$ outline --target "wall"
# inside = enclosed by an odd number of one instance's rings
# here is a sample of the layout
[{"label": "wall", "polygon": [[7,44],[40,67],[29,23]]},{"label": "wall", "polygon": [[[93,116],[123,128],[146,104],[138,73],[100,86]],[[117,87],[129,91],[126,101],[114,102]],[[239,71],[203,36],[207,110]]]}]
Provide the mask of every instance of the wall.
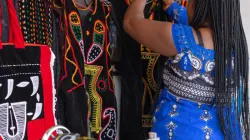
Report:
[{"label": "wall", "polygon": [[243,24],[245,31],[248,44],[249,48],[250,46],[250,25],[249,27],[250,23],[250,7],[249,9],[250,4],[250,0],[240,0],[241,4],[241,12],[242,16]]},{"label": "wall", "polygon": [[[250,0],[240,0],[241,4],[241,11],[243,23],[244,28],[246,36],[247,41],[248,43],[249,51],[250,53],[250,25],[249,27],[250,23],[250,10],[249,5],[250,7]],[[249,86],[250,88],[250,84],[249,82]],[[250,65],[250,62],[249,63]],[[250,79],[250,76],[249,77]]]}]

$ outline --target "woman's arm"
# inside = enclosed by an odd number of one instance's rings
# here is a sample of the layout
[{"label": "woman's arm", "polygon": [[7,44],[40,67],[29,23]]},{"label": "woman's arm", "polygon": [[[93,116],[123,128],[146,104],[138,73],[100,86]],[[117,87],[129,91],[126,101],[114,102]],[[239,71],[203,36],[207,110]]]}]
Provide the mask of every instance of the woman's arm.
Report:
[{"label": "woman's arm", "polygon": [[124,28],[125,31],[133,38],[140,43],[146,46],[150,49],[156,52],[169,57],[174,56],[178,53],[174,45],[173,39],[172,36],[172,23],[168,22],[155,21],[146,19],[145,20],[143,11],[146,3],[146,0],[134,0],[127,10],[125,15],[123,24]]}]

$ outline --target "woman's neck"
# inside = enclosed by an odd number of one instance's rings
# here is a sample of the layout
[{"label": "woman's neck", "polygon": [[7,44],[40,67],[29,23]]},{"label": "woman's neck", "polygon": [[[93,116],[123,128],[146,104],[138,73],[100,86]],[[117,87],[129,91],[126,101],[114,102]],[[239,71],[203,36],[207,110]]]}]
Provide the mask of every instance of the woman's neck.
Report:
[{"label": "woman's neck", "polygon": [[205,20],[205,21],[201,26],[200,28],[210,28],[211,26],[208,20],[209,19]]}]

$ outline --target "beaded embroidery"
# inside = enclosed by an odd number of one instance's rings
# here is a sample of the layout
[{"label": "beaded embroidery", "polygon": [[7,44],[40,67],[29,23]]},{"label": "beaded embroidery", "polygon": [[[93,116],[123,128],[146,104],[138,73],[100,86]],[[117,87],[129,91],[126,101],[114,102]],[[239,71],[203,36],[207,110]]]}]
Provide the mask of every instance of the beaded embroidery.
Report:
[{"label": "beaded embroidery", "polygon": [[212,120],[212,118],[208,111],[206,110],[204,110],[204,112],[200,118],[201,119],[205,121],[206,122],[210,120],[211,118]]},{"label": "beaded embroidery", "polygon": [[208,86],[204,86],[188,81],[186,81],[172,74],[166,69],[164,71],[163,77],[165,86],[170,92],[179,97],[188,99],[203,103],[209,103],[213,100],[215,88]]},{"label": "beaded embroidery", "polygon": [[168,129],[168,133],[169,139],[172,139],[174,135],[174,130],[176,129],[177,125],[173,122],[172,121],[166,125],[167,129]]},{"label": "beaded embroidery", "polygon": [[205,140],[210,140],[211,138],[212,129],[207,126],[203,127],[202,129],[206,135],[205,136]]},{"label": "beaded embroidery", "polygon": [[172,110],[167,114],[171,117],[178,116],[178,114],[177,110],[178,106],[175,104],[173,104],[172,106]]}]

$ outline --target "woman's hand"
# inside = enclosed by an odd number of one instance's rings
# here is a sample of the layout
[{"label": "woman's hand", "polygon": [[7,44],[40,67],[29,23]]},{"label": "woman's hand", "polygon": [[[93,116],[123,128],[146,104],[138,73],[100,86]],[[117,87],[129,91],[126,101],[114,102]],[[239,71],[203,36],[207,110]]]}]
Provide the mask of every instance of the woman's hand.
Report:
[{"label": "woman's hand", "polygon": [[166,11],[166,9],[175,1],[173,0],[163,0],[163,10]]}]

